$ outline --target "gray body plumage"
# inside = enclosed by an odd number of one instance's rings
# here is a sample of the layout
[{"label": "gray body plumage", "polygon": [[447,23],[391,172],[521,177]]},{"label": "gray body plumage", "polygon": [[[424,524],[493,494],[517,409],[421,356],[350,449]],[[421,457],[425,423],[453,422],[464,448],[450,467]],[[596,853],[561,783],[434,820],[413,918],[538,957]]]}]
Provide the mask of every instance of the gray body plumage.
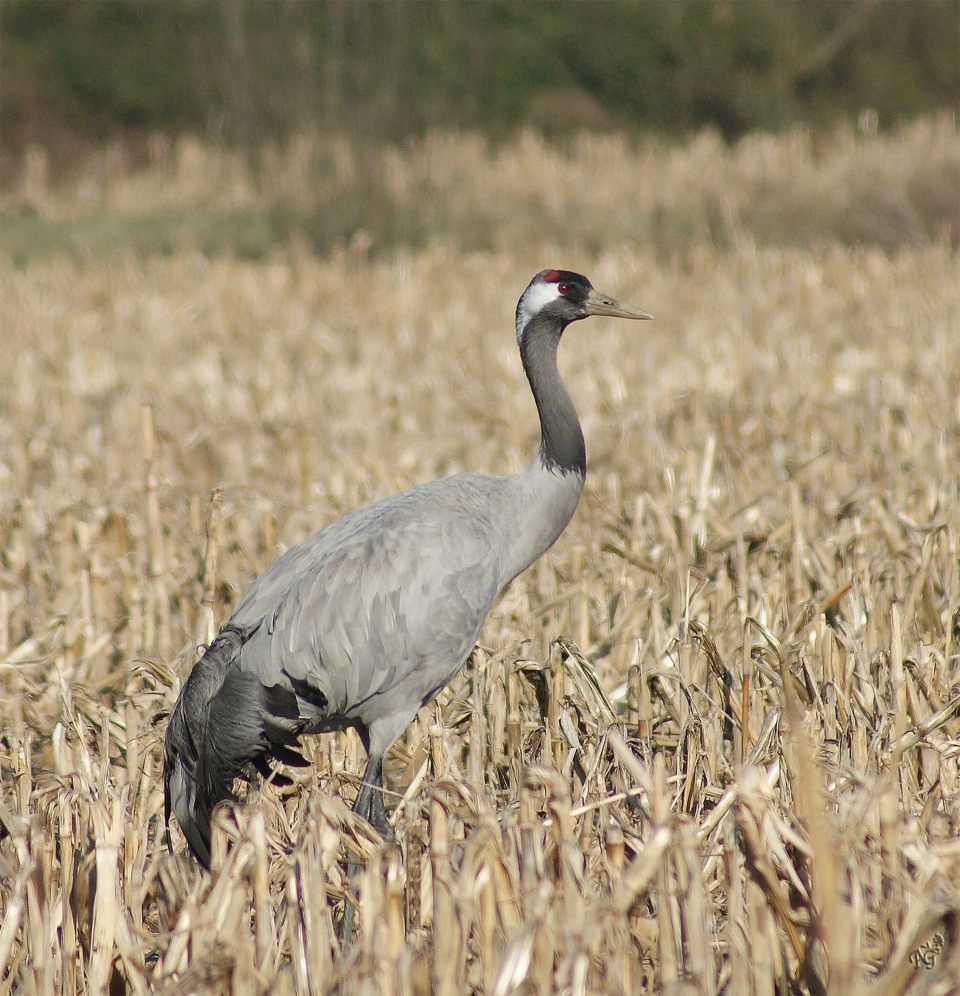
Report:
[{"label": "gray body plumage", "polygon": [[570,303],[547,287],[548,306],[525,314],[524,299],[542,283],[573,286],[574,274],[546,270],[534,280],[518,307],[517,330],[525,368],[541,415],[542,449],[526,472],[514,475],[460,474],[424,484],[350,513],[287,551],[252,584],[215,641],[194,668],[172,712],[163,751],[167,815],[172,807],[195,856],[209,864],[209,823],[213,806],[231,795],[234,778],[269,772],[269,761],[304,764],[296,749],[299,735],[355,727],[368,751],[368,765],[355,807],[384,834],[389,832],[380,789],[383,755],[421,708],[449,682],[470,654],[488,612],[501,590],[554,543],[574,513],[583,487],[585,464],[580,423],[556,370],[556,348],[566,323],[592,313],[647,317],[594,293],[584,277],[584,291],[607,308],[572,315],[547,313],[558,298],[565,309]]},{"label": "gray body plumage", "polygon": [[[266,685],[289,680],[306,682],[326,699],[325,709],[317,710],[309,700],[297,702],[304,733],[360,723],[373,730],[394,712],[409,715],[390,736],[393,740],[419,706],[449,681],[471,651],[482,623],[499,591],[555,540],[575,510],[584,478],[536,470],[528,475],[501,477],[463,474],[435,481],[351,513],[287,552],[262,575],[237,606],[230,623],[255,631],[237,657],[240,669],[254,671]],[[525,536],[528,542],[512,544],[511,536]],[[503,530],[507,517],[514,520],[509,531]]]}]

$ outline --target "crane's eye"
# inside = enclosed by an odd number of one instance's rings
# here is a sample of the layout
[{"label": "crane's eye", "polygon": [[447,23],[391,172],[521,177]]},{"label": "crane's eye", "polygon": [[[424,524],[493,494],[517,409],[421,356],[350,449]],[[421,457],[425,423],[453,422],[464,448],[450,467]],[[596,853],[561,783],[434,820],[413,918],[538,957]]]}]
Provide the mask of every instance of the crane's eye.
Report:
[{"label": "crane's eye", "polygon": [[569,289],[568,284],[560,282],[557,287],[559,295],[566,295]]}]

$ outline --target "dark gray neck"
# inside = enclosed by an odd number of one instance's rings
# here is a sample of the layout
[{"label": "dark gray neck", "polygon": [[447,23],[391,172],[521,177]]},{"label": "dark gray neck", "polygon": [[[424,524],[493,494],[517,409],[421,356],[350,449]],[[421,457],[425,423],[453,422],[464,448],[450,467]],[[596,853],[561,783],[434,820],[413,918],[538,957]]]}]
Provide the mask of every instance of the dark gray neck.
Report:
[{"label": "dark gray neck", "polygon": [[524,330],[520,343],[521,359],[539,411],[541,427],[540,459],[545,467],[565,473],[576,473],[583,477],[586,469],[586,458],[584,441],[576,410],[559,374],[556,357],[561,331],[554,320],[534,317]]}]

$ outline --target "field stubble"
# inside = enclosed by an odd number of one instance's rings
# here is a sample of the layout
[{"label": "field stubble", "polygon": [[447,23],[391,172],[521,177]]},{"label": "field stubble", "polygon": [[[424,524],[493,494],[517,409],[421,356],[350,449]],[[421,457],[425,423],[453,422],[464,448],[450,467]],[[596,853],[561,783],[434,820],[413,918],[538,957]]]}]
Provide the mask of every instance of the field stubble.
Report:
[{"label": "field stubble", "polygon": [[[664,256],[623,243],[572,258],[552,240],[472,255],[439,246],[375,258],[355,248],[318,258],[296,241],[260,263],[190,254],[2,263],[5,374],[0,383],[0,684],[0,992],[587,992],[950,992],[960,964],[960,569],[959,267],[946,238],[889,252],[831,244],[763,248],[741,231],[729,246],[694,245]],[[383,848],[348,810],[363,757],[352,733],[313,739],[306,747],[313,763],[290,790],[267,786],[219,816],[213,875],[163,847],[159,744],[179,683],[247,584],[283,549],[346,510],[419,481],[465,468],[508,472],[525,466],[536,444],[535,414],[512,337],[512,302],[541,265],[581,268],[600,286],[656,315],[640,331],[598,321],[568,330],[560,361],[583,420],[591,467],[583,503],[558,545],[503,594],[464,673],[420,716],[387,759],[400,846]],[[362,856],[356,938],[345,953],[335,943],[347,886],[342,863],[347,848]]]}]

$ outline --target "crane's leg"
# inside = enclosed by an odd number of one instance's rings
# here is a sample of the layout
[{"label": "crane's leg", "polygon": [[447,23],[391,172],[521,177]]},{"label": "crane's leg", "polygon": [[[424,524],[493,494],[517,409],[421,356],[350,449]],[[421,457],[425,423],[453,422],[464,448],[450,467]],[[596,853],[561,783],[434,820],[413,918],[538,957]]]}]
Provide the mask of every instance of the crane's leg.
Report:
[{"label": "crane's leg", "polygon": [[353,808],[356,813],[368,820],[385,841],[394,840],[394,832],[386,814],[383,798],[382,773],[382,756],[375,753],[370,753],[360,788]]},{"label": "crane's leg", "polygon": [[[357,731],[368,755],[368,760],[353,808],[354,812],[366,819],[386,841],[393,841],[394,833],[387,817],[383,801],[382,778],[383,754],[371,749],[369,731],[364,727],[358,727]],[[354,901],[351,889],[345,903],[341,942],[344,954],[352,939],[354,916]],[[360,864],[355,855],[348,853],[347,876],[349,882],[354,883]]]}]

